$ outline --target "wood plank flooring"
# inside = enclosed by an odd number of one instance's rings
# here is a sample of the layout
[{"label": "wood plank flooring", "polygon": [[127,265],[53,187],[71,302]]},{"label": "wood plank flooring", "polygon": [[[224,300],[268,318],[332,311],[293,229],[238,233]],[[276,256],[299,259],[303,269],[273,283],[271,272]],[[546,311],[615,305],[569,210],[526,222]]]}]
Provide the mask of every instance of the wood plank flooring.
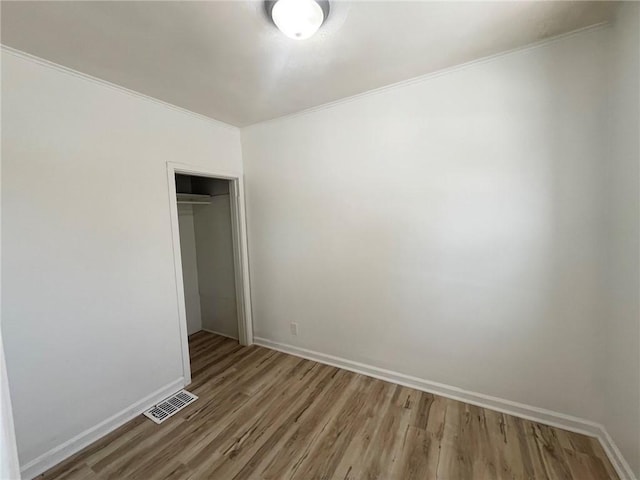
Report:
[{"label": "wood plank flooring", "polygon": [[329,480],[379,479],[384,480],[548,479],[602,480],[618,478],[598,442],[594,439],[364,376],[260,347],[241,347],[233,340],[200,331],[190,338],[193,382],[189,389],[201,398],[160,426],[143,417],[138,417],[39,477],[45,479],[78,480],[142,479],[220,479]]}]

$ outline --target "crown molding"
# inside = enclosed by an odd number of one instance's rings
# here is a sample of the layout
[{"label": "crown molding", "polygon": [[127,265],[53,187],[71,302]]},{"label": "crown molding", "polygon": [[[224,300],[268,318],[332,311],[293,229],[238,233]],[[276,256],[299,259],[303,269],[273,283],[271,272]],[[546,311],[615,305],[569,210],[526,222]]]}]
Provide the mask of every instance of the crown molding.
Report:
[{"label": "crown molding", "polygon": [[108,81],[73,69],[45,59],[0,43],[0,50],[4,53],[10,54],[16,57],[24,59],[78,78],[127,94],[131,96],[163,106],[173,110],[213,124],[221,128],[237,131],[238,127],[221,121],[211,117],[206,116],[150,96]]},{"label": "crown molding", "polygon": [[551,37],[529,44],[452,66],[373,89],[299,111],[250,124],[239,128],[243,130],[268,124],[285,121],[356,101],[367,97],[381,94],[386,92],[420,83],[436,78],[497,60],[501,58],[539,48],[584,33],[608,28],[611,24],[607,22],[602,22]]}]

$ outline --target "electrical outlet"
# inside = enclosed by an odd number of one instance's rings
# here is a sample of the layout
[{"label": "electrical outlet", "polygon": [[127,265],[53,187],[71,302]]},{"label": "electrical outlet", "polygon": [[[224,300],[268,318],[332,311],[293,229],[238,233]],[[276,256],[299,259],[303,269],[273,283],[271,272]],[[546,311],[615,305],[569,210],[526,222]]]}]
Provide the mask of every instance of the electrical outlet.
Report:
[{"label": "electrical outlet", "polygon": [[292,322],[290,325],[291,334],[294,336],[297,336],[298,334],[298,325],[296,322]]}]

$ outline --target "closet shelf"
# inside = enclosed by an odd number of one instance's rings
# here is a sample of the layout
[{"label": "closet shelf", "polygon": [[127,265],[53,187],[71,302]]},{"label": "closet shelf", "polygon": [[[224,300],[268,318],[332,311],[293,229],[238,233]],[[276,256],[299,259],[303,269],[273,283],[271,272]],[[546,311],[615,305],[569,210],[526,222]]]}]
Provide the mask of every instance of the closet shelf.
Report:
[{"label": "closet shelf", "polygon": [[177,193],[177,203],[180,204],[203,205],[207,205],[211,203],[211,195],[194,194],[182,193]]}]

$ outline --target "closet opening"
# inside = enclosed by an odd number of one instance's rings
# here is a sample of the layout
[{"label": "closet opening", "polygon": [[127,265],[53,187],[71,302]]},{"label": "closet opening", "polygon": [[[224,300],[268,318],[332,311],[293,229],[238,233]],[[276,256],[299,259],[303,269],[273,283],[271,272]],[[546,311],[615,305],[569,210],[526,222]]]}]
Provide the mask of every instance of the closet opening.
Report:
[{"label": "closet opening", "polygon": [[170,178],[173,184],[169,191],[173,195],[172,216],[172,225],[174,232],[174,256],[176,260],[176,273],[181,326],[183,362],[186,386],[191,381],[191,368],[188,349],[206,336],[216,335],[247,345],[251,343],[250,319],[247,314],[245,287],[248,283],[245,274],[246,256],[244,234],[238,178],[220,178],[183,172],[169,168]]}]

